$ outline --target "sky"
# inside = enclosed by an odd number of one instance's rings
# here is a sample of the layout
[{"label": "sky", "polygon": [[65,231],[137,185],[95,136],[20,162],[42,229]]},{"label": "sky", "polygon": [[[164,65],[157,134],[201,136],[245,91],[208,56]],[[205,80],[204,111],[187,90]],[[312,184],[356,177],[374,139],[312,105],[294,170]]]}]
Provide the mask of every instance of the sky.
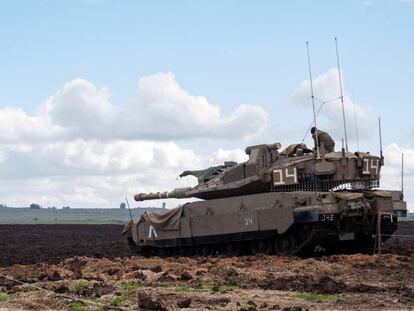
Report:
[{"label": "sky", "polygon": [[[283,146],[303,141],[312,146],[311,135],[305,135],[313,118],[305,41],[309,41],[316,104],[333,99],[324,104],[318,117],[318,125],[331,134],[340,147],[343,131],[334,37],[338,40],[350,150],[357,151],[354,108],[357,114],[359,149],[379,154],[377,118],[381,117],[385,163],[382,173],[381,186],[386,189],[400,189],[401,152],[405,155],[405,197],[412,211],[414,200],[414,100],[410,92],[414,83],[414,0],[260,1],[152,1],[71,0],[63,1],[21,0],[0,2],[0,203],[12,206],[26,206],[34,202],[43,206],[102,207],[117,207],[124,198],[143,191],[163,191],[197,183],[192,177],[176,179],[183,170],[204,168],[230,160],[245,161],[244,147],[255,144],[281,142]],[[140,204],[158,206],[162,203],[154,201]],[[167,206],[173,206],[179,202],[173,199]]]}]

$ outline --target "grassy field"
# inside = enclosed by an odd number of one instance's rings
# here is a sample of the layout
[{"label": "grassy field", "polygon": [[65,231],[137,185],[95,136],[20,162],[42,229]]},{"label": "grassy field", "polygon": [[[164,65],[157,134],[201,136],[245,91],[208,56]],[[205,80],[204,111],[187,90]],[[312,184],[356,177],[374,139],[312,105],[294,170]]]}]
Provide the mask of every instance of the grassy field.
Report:
[{"label": "grassy field", "polygon": [[409,213],[408,212],[407,217],[403,218],[401,218],[401,220],[412,221],[414,221],[414,213]]},{"label": "grassy field", "polygon": [[[118,208],[110,209],[91,209],[87,208],[69,209],[44,209],[14,208],[0,208],[0,224],[123,224],[130,220],[130,215],[128,209],[122,209]],[[131,210],[133,218],[146,212],[158,212],[164,210],[160,208],[135,208]],[[414,221],[414,214],[410,213],[406,218],[401,218],[401,220],[405,220]]]},{"label": "grassy field", "polygon": [[[44,209],[14,208],[0,208],[0,224],[123,224],[130,220],[130,215],[128,209],[122,209],[118,208],[110,209],[91,209],[87,208],[71,209]],[[154,211],[156,212],[164,210],[159,208],[135,208],[131,210],[133,218],[140,215],[147,211],[149,212]]]}]

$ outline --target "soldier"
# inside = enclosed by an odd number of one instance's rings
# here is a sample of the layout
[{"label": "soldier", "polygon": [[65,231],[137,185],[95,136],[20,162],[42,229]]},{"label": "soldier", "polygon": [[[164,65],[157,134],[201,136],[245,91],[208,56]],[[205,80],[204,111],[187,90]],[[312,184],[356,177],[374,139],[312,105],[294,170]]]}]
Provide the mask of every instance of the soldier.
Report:
[{"label": "soldier", "polygon": [[316,143],[317,145],[316,136],[316,132],[318,136],[318,144],[320,149],[323,142],[325,152],[334,152],[335,143],[333,139],[331,138],[329,134],[314,127],[311,128],[311,133],[315,143],[315,148],[314,148],[316,151]]}]

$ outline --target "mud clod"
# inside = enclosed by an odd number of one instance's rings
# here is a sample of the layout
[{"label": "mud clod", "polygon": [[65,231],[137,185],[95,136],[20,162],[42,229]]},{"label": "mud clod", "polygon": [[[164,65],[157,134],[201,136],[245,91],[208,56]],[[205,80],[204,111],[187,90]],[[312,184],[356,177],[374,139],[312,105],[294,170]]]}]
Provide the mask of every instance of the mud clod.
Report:
[{"label": "mud clod", "polygon": [[133,278],[139,279],[141,280],[145,280],[147,277],[143,272],[138,270],[139,271],[134,271],[129,275]]},{"label": "mud clod", "polygon": [[159,265],[158,265],[151,267],[150,270],[155,273],[159,273],[163,271],[161,266]]},{"label": "mud clod", "polygon": [[106,274],[111,275],[119,274],[120,270],[119,268],[114,267],[110,267],[104,271]]},{"label": "mud clod", "polygon": [[180,277],[180,280],[184,281],[188,281],[194,278],[189,273],[185,271],[185,272],[182,273]]},{"label": "mud clod", "polygon": [[168,273],[168,272],[164,272],[157,280],[157,282],[172,282],[176,280]]},{"label": "mud clod", "polygon": [[110,285],[103,283],[94,283],[92,289],[92,293],[93,293],[95,297],[100,297],[107,294],[111,293],[114,289],[115,288],[111,285]]},{"label": "mud clod", "polygon": [[255,306],[251,306],[251,305],[249,306],[240,308],[240,311],[257,311],[257,308]]},{"label": "mud clod", "polygon": [[67,286],[63,285],[61,285],[57,286],[54,290],[55,293],[57,293],[61,294],[69,292],[69,288]]},{"label": "mud clod", "polygon": [[143,310],[163,311],[167,311],[167,310],[161,303],[157,301],[152,299],[150,296],[143,294],[139,294],[138,297],[138,307]]},{"label": "mud clod", "polygon": [[317,285],[317,291],[321,293],[328,294],[332,294],[342,292],[346,287],[343,283],[335,281],[335,280],[328,276],[322,276],[318,281],[316,285]]},{"label": "mud clod", "polygon": [[213,291],[211,292],[219,292],[220,290],[219,286],[215,286],[217,285],[213,286],[211,290]]},{"label": "mud clod", "polygon": [[291,307],[286,307],[281,310],[283,311],[308,311],[308,309],[305,309],[299,306],[295,306]]},{"label": "mud clod", "polygon": [[256,307],[258,305],[252,300],[251,300],[247,301],[247,303],[248,305]]},{"label": "mud clod", "polygon": [[186,299],[181,300],[177,302],[177,306],[180,308],[186,308],[190,307],[192,300],[190,298],[186,298]]}]

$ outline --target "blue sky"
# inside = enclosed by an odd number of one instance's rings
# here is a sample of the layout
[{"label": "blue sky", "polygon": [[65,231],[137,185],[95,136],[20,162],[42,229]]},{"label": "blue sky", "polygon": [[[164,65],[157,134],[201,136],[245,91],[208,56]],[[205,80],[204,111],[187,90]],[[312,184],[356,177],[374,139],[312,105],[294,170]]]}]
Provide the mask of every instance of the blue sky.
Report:
[{"label": "blue sky", "polygon": [[[133,101],[140,78],[160,73],[171,72],[181,87],[191,95],[206,97],[209,102],[220,106],[222,117],[228,117],[243,103],[260,107],[268,114],[267,134],[237,139],[220,139],[216,136],[160,138],[152,138],[161,142],[172,142],[181,148],[188,149],[207,157],[221,147],[227,150],[242,149],[249,143],[267,142],[271,139],[284,141],[301,139],[312,117],[310,103],[293,103],[292,97],[308,75],[305,41],[310,41],[310,46],[314,78],[325,74],[336,65],[334,37],[338,36],[345,90],[367,113],[361,122],[369,121],[375,124],[378,115],[382,117],[385,145],[398,144],[397,151],[412,151],[414,129],[412,119],[414,108],[411,92],[414,80],[414,1],[385,0],[381,1],[182,1],[112,1],[106,0],[34,1],[7,1],[0,3],[0,86],[0,108],[20,108],[29,116],[36,116],[41,105],[69,82],[78,78],[91,82],[99,89],[105,86],[114,109],[121,110]],[[360,139],[365,148],[377,151],[376,131],[373,124]],[[327,114],[321,124],[341,138]],[[44,195],[34,193],[33,199],[43,200]],[[52,180],[67,173],[49,175]],[[59,204],[62,199],[54,198],[50,202]],[[90,203],[80,200],[79,206]],[[101,201],[113,204],[109,199]]]}]

